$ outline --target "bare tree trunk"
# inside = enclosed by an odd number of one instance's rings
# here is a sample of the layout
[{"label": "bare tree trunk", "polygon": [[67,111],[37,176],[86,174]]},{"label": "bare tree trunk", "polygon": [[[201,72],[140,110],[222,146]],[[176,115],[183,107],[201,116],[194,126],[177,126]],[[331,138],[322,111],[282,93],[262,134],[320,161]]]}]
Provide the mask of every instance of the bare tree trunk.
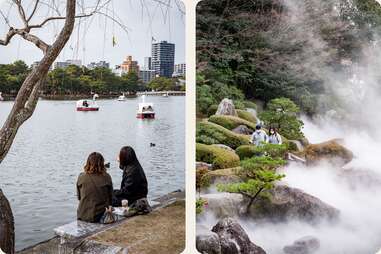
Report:
[{"label": "bare tree trunk", "polygon": [[15,247],[14,238],[14,220],[10,205],[8,201],[4,195],[1,189],[0,190],[0,249],[4,252],[8,254],[14,254]]},{"label": "bare tree trunk", "polygon": [[[11,146],[19,128],[25,121],[31,117],[35,109],[38,100],[40,87],[46,76],[50,67],[56,59],[68,41],[72,33],[75,21],[76,5],[76,0],[67,0],[65,23],[59,35],[54,43],[50,46],[37,37],[29,33],[31,29],[27,26],[24,30],[18,30],[10,29],[9,33],[14,33],[18,34],[27,40],[32,42],[44,52],[44,56],[37,66],[26,78],[18,93],[11,111],[0,132],[0,164],[6,156]],[[14,224],[12,212],[8,201],[1,191],[0,193],[0,248],[8,254],[13,254],[15,250],[14,239]]]}]

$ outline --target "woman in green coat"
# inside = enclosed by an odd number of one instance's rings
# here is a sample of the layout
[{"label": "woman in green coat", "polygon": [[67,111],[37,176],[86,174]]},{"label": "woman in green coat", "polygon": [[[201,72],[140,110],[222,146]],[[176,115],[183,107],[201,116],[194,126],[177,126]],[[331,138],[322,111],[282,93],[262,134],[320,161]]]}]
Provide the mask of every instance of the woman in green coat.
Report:
[{"label": "woman in green coat", "polygon": [[77,213],[77,219],[80,220],[90,222],[99,222],[106,208],[108,208],[112,203],[113,186],[111,176],[106,172],[106,168],[104,164],[104,158],[100,153],[94,152],[89,155],[83,172],[79,176],[77,182],[77,194],[79,202]]}]

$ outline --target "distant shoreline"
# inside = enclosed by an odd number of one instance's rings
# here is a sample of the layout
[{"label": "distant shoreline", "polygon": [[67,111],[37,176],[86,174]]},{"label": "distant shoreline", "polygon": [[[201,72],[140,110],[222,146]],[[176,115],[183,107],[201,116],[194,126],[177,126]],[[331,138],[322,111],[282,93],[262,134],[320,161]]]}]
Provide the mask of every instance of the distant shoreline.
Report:
[{"label": "distant shoreline", "polygon": [[[74,100],[87,99],[91,99],[93,95],[87,94],[79,94],[77,95],[40,95],[39,99],[48,100]],[[99,96],[98,100],[107,99],[115,99],[122,94],[115,94],[105,95],[99,94]],[[4,101],[14,101],[16,97],[17,96],[13,96],[3,95],[4,99]],[[128,98],[135,98],[139,96],[137,95],[125,95],[127,99]],[[182,95],[178,94],[179,95],[171,95],[174,96],[183,96],[186,94]],[[153,95],[156,96],[161,96],[159,95]]]}]

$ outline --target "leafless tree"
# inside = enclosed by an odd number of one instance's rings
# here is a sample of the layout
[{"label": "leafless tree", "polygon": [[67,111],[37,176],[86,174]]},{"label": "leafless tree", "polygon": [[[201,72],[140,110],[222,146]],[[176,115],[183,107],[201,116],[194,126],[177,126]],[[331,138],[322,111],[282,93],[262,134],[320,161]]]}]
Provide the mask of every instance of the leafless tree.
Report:
[{"label": "leafless tree", "polygon": [[[34,111],[38,100],[40,87],[46,77],[50,67],[56,59],[68,41],[73,31],[75,19],[88,17],[96,13],[100,12],[101,7],[103,6],[100,0],[97,1],[93,11],[86,13],[76,14],[76,9],[77,5],[76,0],[66,0],[66,14],[48,17],[36,25],[30,23],[40,4],[49,4],[40,0],[35,0],[33,9],[30,14],[27,14],[23,5],[22,0],[12,0],[12,4],[17,8],[18,14],[23,24],[21,28],[12,27],[6,15],[2,12],[0,13],[9,27],[9,29],[4,39],[0,39],[0,45],[7,46],[15,36],[19,36],[25,40],[31,42],[42,51],[43,57],[36,67],[32,70],[26,78],[21,87],[14,102],[13,106],[3,126],[0,131],[0,164],[6,156],[11,146],[19,128],[26,120],[30,118]],[[15,250],[14,237],[14,224],[13,215],[8,201],[0,188],[0,249],[7,253],[13,254]],[[64,24],[59,34],[55,39],[53,43],[49,44],[31,32],[35,30],[43,27],[48,23],[55,20],[63,20]]]},{"label": "leafless tree", "polygon": [[[15,8],[20,20],[21,28],[16,28],[12,26],[7,14],[0,9],[0,17],[9,28],[7,33],[0,41],[0,45],[7,46],[15,36],[19,36],[23,39],[33,44],[42,51],[43,56],[36,67],[29,73],[19,90],[10,113],[0,131],[0,164],[7,154],[20,127],[23,123],[31,117],[36,107],[39,95],[39,91],[48,73],[50,67],[57,58],[67,43],[73,31],[76,19],[87,18],[96,14],[112,20],[115,23],[123,30],[127,32],[127,28],[119,18],[109,13],[108,4],[113,0],[92,0],[93,6],[89,8],[85,8],[84,1],[70,0],[66,0],[65,16],[61,12],[58,7],[58,1],[54,0],[34,0],[29,12],[22,0],[8,0],[13,8]],[[6,253],[11,254],[15,253],[14,220],[10,204],[0,188],[0,249]],[[60,20],[64,22],[59,34],[55,37],[51,45],[32,32],[44,28],[51,22]],[[164,8],[171,8],[171,1],[173,1],[175,5],[182,14],[184,11],[180,0],[151,0]],[[31,22],[37,15],[41,6],[49,8],[54,15],[49,16],[37,23]],[[144,0],[140,0],[142,7],[148,11],[147,4]]]}]

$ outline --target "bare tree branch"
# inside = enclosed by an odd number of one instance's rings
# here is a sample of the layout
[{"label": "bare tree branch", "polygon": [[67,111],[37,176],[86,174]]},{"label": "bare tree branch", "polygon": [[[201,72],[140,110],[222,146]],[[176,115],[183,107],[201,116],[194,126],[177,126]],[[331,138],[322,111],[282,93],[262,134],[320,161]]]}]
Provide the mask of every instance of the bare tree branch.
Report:
[{"label": "bare tree branch", "polygon": [[36,0],[34,7],[30,15],[27,19],[27,23],[29,23],[29,22],[34,15],[36,11],[40,0]]},{"label": "bare tree branch", "polygon": [[21,0],[13,0],[13,2],[17,5],[19,14],[26,28],[28,25],[28,24],[25,13],[23,6],[22,8]]}]

